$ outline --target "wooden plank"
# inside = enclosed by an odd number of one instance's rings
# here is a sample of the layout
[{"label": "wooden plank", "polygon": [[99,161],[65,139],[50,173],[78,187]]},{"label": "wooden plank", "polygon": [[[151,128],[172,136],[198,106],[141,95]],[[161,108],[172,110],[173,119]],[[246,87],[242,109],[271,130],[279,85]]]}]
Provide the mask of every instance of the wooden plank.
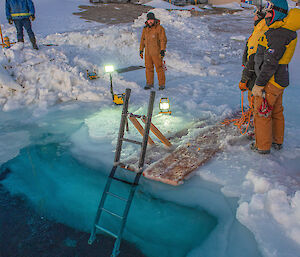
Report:
[{"label": "wooden plank", "polygon": [[222,139],[224,139],[229,128],[224,125],[217,125],[213,126],[199,135],[193,140],[186,144],[177,148],[175,151],[158,161],[149,166],[143,173],[144,177],[149,179],[159,181],[168,184],[176,186],[183,183],[183,180],[188,177],[191,173],[206,163],[222,150]]},{"label": "wooden plank", "polygon": [[[159,130],[156,126],[151,123],[150,128],[150,129],[162,143],[168,147],[172,147],[172,145],[169,141]],[[144,117],[143,116],[142,120],[145,124],[146,122],[146,121]]]},{"label": "wooden plank", "polygon": [[[129,119],[132,123],[142,136],[144,135],[144,129],[137,119],[136,118],[136,117],[129,116],[128,119],[129,117]],[[153,140],[152,140],[150,136],[149,135],[148,144],[153,145],[155,144]]]}]

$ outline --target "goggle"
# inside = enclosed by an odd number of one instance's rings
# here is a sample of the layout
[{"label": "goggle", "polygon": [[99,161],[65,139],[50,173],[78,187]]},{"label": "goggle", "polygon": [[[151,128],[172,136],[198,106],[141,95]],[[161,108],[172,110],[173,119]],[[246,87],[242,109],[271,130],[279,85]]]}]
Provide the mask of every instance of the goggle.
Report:
[{"label": "goggle", "polygon": [[267,1],[265,6],[264,7],[264,11],[267,12],[272,12],[270,11],[274,10],[278,11],[287,15],[288,14],[288,10],[275,6],[272,2]]},{"label": "goggle", "polygon": [[270,2],[267,1],[265,7],[264,5],[264,10],[267,12],[269,12],[273,10],[274,4]]},{"label": "goggle", "polygon": [[254,6],[253,14],[255,15],[259,12],[264,13],[266,12],[265,9],[260,6],[258,7],[259,6]]}]

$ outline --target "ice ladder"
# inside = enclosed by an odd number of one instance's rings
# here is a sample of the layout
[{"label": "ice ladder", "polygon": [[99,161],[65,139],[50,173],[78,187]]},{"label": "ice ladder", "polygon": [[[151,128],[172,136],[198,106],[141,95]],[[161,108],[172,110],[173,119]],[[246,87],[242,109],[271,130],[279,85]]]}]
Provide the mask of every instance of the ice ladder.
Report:
[{"label": "ice ladder", "polygon": [[[131,89],[127,88],[126,90],[120,126],[114,161],[114,165],[110,173],[108,178],[99,204],[94,223],[88,243],[91,244],[93,243],[96,237],[96,231],[99,230],[115,238],[116,239],[111,257],[116,257],[120,252],[119,250],[121,242],[122,235],[126,224],[127,218],[132,202],[136,189],[139,183],[140,178],[143,172],[144,163],[147,147],[154,103],[155,95],[155,91],[151,91],[149,101],[148,108],[148,112],[146,118],[145,128],[143,136],[143,141],[139,142],[135,140],[124,138],[124,132],[126,124],[127,124],[128,108]],[[138,166],[137,170],[134,170],[127,165],[120,162],[120,158],[122,149],[122,145],[123,141],[136,144],[141,145],[141,149]],[[101,226],[99,224],[100,219],[103,212],[107,213],[121,220],[120,228],[117,234],[116,234]],[[126,202],[125,208],[122,216],[119,215],[110,210],[107,210],[104,206],[107,196],[108,195],[122,201]],[[110,188],[113,181],[114,180],[130,185],[130,191],[127,199],[123,197],[110,192]],[[133,183],[126,180],[116,177],[115,174],[118,167],[131,170],[136,172],[136,174]]]}]

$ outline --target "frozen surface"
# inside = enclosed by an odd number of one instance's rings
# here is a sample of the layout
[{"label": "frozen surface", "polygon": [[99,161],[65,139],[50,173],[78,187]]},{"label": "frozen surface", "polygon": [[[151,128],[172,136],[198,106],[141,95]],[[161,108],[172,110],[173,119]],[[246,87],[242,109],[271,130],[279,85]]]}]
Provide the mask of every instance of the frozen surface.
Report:
[{"label": "frozen surface", "polygon": [[[8,77],[24,87],[24,92],[0,88],[1,147],[7,145],[8,151],[0,151],[0,161],[4,163],[18,155],[20,149],[22,154],[10,162],[14,171],[4,184],[12,191],[25,193],[37,206],[45,206],[41,210],[58,219],[88,230],[103,187],[103,181],[113,160],[113,150],[116,144],[121,108],[112,105],[109,89],[109,76],[103,72],[103,66],[109,63],[121,68],[133,65],[144,65],[138,56],[139,38],[147,14],[142,15],[132,24],[96,27],[70,15],[78,7],[69,1],[64,1],[66,7],[64,15],[52,16],[44,21],[52,21],[48,27],[42,21],[35,24],[41,48],[39,52],[33,51],[27,42],[23,48],[17,45],[8,50],[1,50],[1,65],[8,67],[2,71],[1,81]],[[286,125],[286,136],[283,150],[263,157],[250,152],[247,144],[228,145],[225,152],[217,156],[212,162],[198,170],[190,180],[182,186],[175,188],[143,179],[140,191],[148,197],[137,197],[136,206],[144,206],[146,212],[153,209],[155,214],[169,218],[171,212],[188,213],[190,224],[195,218],[195,212],[205,210],[209,215],[200,220],[192,235],[196,241],[190,240],[181,255],[193,256],[218,257],[260,256],[260,251],[264,257],[295,257],[300,253],[299,182],[300,152],[299,128],[300,124],[298,102],[300,74],[300,49],[299,43],[290,66],[291,84],[284,94]],[[166,90],[157,93],[153,121],[162,132],[169,136],[200,122],[213,123],[222,119],[239,108],[240,93],[238,87],[241,71],[241,58],[245,41],[251,32],[251,11],[244,11],[240,13],[192,17],[189,11],[168,11],[156,8],[154,12],[165,28],[168,38],[166,64],[168,68]],[[145,83],[144,70],[112,75],[116,93],[121,93],[129,86],[132,90],[130,111],[140,114],[146,113],[149,92],[142,90]],[[146,249],[151,249],[151,239],[147,238],[146,244],[141,239],[147,229],[143,227],[141,234],[136,233],[133,223],[129,223],[126,237]],[[158,115],[159,97],[170,97],[172,116]],[[211,227],[206,229],[207,234],[195,239],[199,227],[208,220],[212,220]],[[190,129],[185,137],[175,142],[176,146],[188,140],[198,133],[198,129]],[[97,71],[100,77],[97,81],[86,80],[86,69]],[[137,148],[127,145],[124,150],[124,159],[136,155]],[[12,40],[16,37],[14,28],[5,24],[2,29]],[[50,1],[39,1],[40,13],[46,13]],[[20,163],[29,166],[27,173],[22,173]],[[67,164],[65,170],[55,166],[56,162]],[[241,226],[235,218],[247,227],[254,235],[256,243],[247,229]],[[53,158],[47,159],[42,151],[50,151]],[[204,241],[214,223],[217,218],[217,225]],[[53,1],[50,9],[59,6],[59,1]],[[143,210],[132,210],[137,215],[144,215]],[[130,136],[139,137],[131,127]],[[43,45],[50,43],[59,45],[48,47]],[[174,222],[181,217],[171,215]],[[162,215],[166,207],[168,215]],[[151,229],[154,223],[146,223]],[[222,144],[231,139],[229,135]],[[158,154],[150,151],[156,159]],[[161,199],[154,203],[152,198]],[[88,2],[78,0],[78,4]]]},{"label": "frozen surface", "polygon": [[149,6],[156,8],[166,9],[177,10],[191,10],[202,11],[204,10],[194,5],[184,6],[180,6],[174,5],[166,1],[160,0],[153,0],[143,4]]},{"label": "frozen surface", "polygon": [[[39,36],[44,36],[50,33],[58,33],[62,32],[69,31],[83,30],[89,27],[95,26],[99,26],[99,24],[92,22],[85,22],[76,16],[71,14],[80,10],[78,7],[80,5],[90,5],[89,0],[50,0],[36,0],[32,2],[34,2],[36,14],[36,19],[33,23],[33,31]],[[1,1],[0,4],[1,15],[0,16],[0,23],[6,25],[5,27],[12,31],[14,30],[14,26],[8,24],[6,19],[5,8],[5,1]],[[10,39],[16,39],[15,35],[14,37],[10,37]]]}]

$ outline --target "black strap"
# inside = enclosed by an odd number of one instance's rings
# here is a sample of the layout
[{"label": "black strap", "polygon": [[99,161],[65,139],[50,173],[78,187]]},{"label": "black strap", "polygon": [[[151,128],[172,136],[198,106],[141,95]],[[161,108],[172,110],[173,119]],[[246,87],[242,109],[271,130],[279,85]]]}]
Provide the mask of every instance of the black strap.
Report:
[{"label": "black strap", "polygon": [[274,5],[272,9],[273,9],[282,13],[286,14],[287,15],[288,14],[288,10],[278,7]]}]

